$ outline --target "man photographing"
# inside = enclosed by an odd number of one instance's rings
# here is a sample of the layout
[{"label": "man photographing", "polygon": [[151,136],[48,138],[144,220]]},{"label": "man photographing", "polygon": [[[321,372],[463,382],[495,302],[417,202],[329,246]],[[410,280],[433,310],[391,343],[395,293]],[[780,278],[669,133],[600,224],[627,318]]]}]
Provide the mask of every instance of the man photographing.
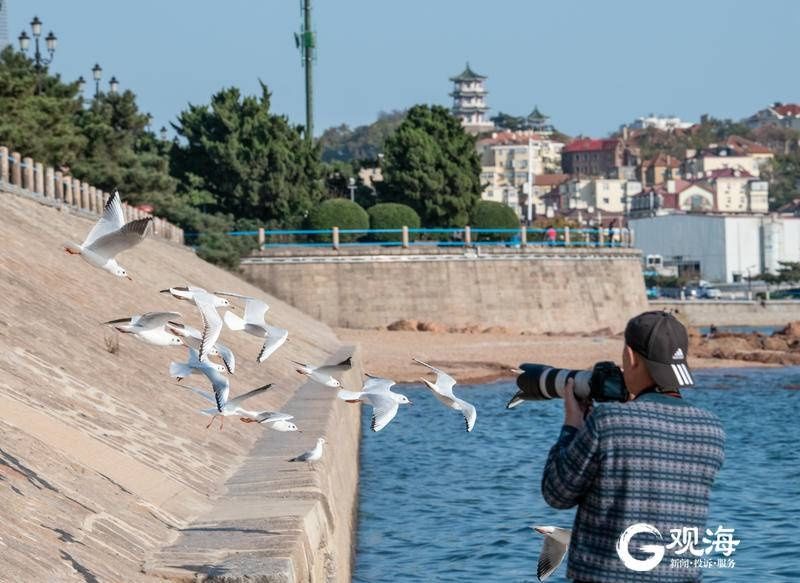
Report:
[{"label": "man photographing", "polygon": [[[616,550],[621,533],[638,522],[652,525],[665,536],[673,529],[696,528],[701,537],[704,532],[711,486],[723,462],[725,434],[718,418],[714,414],[684,402],[679,389],[695,384],[685,360],[688,352],[688,337],[684,326],[669,313],[656,311],[640,314],[627,323],[622,357],[624,382],[629,394],[627,402],[597,403],[584,418],[585,404],[575,397],[571,378],[564,387],[565,419],[559,438],[550,451],[542,476],[542,491],[545,501],[552,507],[562,509],[578,506],[569,547],[567,577],[581,583],[672,581],[699,581],[699,567],[677,567],[670,562],[670,550],[652,570],[638,571],[628,568]],[[642,544],[668,545],[669,540],[659,540],[655,534],[640,534],[630,544],[629,551],[636,559],[647,559],[652,553],[638,551]],[[694,555],[687,553],[683,557],[693,559]]]}]

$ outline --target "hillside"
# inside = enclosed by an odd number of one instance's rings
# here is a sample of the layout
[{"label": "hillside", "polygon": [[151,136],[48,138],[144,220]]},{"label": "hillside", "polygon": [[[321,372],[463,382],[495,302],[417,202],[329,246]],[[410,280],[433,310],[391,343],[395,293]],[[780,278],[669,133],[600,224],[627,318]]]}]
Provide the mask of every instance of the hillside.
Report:
[{"label": "hillside", "polygon": [[[125,581],[154,580],[141,572],[145,556],[175,539],[180,528],[208,510],[253,443],[268,429],[229,418],[223,430],[205,428],[208,419],[196,413],[208,403],[173,382],[167,375],[169,361],[185,359],[185,349],[152,347],[121,334],[118,353],[110,353],[105,340],[116,335],[99,322],[146,311],[177,310],[196,328],[201,323],[194,307],[157,291],[189,282],[212,290],[227,290],[260,297],[270,303],[269,321],[290,330],[290,341],[266,362],[257,366],[258,339],[224,330],[222,339],[237,354],[237,371],[231,381],[232,395],[273,381],[276,388],[250,402],[254,408],[280,410],[302,381],[285,359],[323,361],[341,346],[332,330],[232,275],[200,260],[188,249],[152,239],[119,257],[135,281],[115,278],[62,251],[64,240],[81,241],[93,222],[0,192],[0,372],[0,432],[0,508],[3,581]],[[304,434],[287,434],[297,438],[298,453],[314,439]],[[193,385],[206,386],[205,378],[191,377]]]}]

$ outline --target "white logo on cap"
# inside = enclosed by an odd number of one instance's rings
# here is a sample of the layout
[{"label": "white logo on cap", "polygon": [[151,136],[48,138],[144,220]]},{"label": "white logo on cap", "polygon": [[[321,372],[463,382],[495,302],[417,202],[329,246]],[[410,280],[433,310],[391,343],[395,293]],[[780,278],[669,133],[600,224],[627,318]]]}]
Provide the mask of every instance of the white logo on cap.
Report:
[{"label": "white logo on cap", "polygon": [[674,360],[680,360],[684,359],[684,354],[681,348],[678,348],[672,356],[673,361]]}]

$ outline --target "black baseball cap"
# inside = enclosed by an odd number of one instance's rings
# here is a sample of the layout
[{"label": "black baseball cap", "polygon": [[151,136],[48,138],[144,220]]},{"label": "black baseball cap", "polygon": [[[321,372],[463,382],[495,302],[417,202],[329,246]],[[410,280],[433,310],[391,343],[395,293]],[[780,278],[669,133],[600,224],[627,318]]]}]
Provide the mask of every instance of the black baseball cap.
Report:
[{"label": "black baseball cap", "polygon": [[694,381],[686,360],[688,355],[688,334],[685,327],[670,313],[665,311],[649,311],[632,318],[627,324],[624,335],[626,344],[643,358],[647,369],[658,386],[664,389],[676,389],[694,385]]}]

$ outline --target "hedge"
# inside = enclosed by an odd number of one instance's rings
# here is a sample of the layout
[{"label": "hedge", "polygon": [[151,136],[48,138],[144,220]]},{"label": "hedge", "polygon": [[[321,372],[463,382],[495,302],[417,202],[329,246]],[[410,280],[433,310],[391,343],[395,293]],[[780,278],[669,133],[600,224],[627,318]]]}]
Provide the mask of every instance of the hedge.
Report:
[{"label": "hedge", "polygon": [[[472,211],[470,225],[473,228],[484,229],[518,229],[520,226],[520,220],[515,211],[507,205],[500,202],[481,200],[476,205]],[[477,240],[500,240],[512,238],[509,234],[497,233],[499,234],[479,234]]]},{"label": "hedge", "polygon": [[[409,206],[397,203],[380,203],[368,208],[368,212],[370,224],[370,229],[400,229],[404,226],[411,228],[419,228],[421,223],[420,218],[416,211]],[[389,233],[377,233],[372,236],[373,239],[379,241],[399,241],[403,236],[399,233],[395,234]]]},{"label": "hedge", "polygon": [[[311,211],[306,219],[306,225],[309,229],[318,230],[329,230],[335,226],[341,229],[367,229],[369,225],[369,217],[366,211],[359,205],[349,200],[341,198],[327,200]],[[340,234],[340,242],[347,242],[356,240],[361,235],[349,234]],[[314,239],[326,242],[331,240],[331,235],[319,235]]]}]

